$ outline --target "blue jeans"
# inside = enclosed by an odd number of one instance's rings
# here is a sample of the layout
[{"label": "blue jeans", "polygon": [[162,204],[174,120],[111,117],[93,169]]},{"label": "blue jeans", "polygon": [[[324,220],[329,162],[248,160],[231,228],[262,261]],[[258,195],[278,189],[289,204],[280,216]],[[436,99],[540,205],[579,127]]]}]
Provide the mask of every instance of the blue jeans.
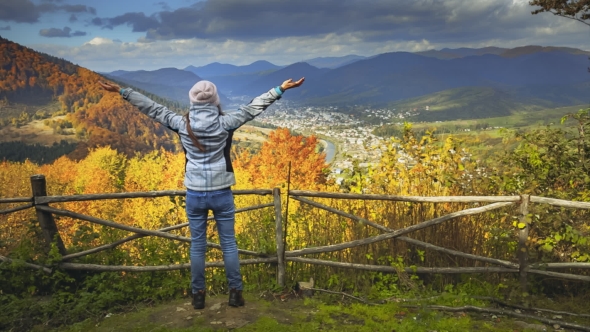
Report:
[{"label": "blue jeans", "polygon": [[233,194],[230,188],[211,191],[194,191],[187,188],[186,203],[186,210],[191,236],[190,258],[191,262],[191,285],[193,294],[205,289],[205,256],[207,244],[207,219],[209,210],[212,210],[216,222],[220,240],[220,244],[222,248],[225,271],[230,289],[242,290],[243,287],[234,228],[235,220],[235,208]]}]

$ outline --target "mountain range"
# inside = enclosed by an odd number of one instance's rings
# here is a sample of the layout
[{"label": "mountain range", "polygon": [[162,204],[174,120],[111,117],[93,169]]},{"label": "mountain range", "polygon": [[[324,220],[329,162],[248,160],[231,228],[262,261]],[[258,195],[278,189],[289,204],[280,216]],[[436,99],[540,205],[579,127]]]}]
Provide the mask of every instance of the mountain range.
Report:
[{"label": "mountain range", "polygon": [[[198,73],[174,68],[164,68],[154,71],[116,71],[107,74],[109,78],[128,85],[176,111],[183,112],[191,85],[202,79],[210,79],[218,85],[221,93],[233,97],[253,96],[266,91],[287,78],[306,77],[306,83],[299,88],[286,92],[286,98],[304,105],[330,105],[347,107],[377,105],[402,110],[420,110],[420,117],[411,120],[443,120],[493,117],[560,106],[589,104],[590,76],[587,71],[589,52],[577,49],[531,46],[511,49],[494,48],[472,49],[446,49],[418,54],[403,52],[385,53],[370,57],[318,58],[285,66],[277,66],[265,61],[259,61],[247,66],[237,66],[217,64],[192,68]],[[18,128],[34,120],[47,122],[65,130],[71,141],[78,143],[69,156],[75,159],[83,158],[91,148],[108,145],[128,155],[162,148],[173,150],[178,149],[173,133],[140,113],[117,95],[105,93],[96,82],[105,79],[98,74],[64,60],[40,53],[0,37],[0,59],[4,66],[0,71],[0,129],[19,136]],[[37,137],[37,133],[22,132],[22,138]],[[222,103],[229,103],[230,99],[222,97]],[[56,130],[53,135],[65,135]]]},{"label": "mountain range", "polygon": [[[358,104],[383,107],[420,104],[423,108],[428,105],[431,114],[424,114],[425,117],[446,119],[452,116],[453,110],[459,110],[466,116],[473,109],[472,117],[486,116],[490,112],[512,112],[524,107],[530,109],[590,103],[587,91],[590,79],[587,69],[590,52],[572,48],[531,46],[510,49],[497,47],[445,49],[413,53],[403,52],[385,53],[370,57],[352,55],[343,57],[317,58],[284,66],[278,66],[266,61],[258,61],[246,66],[215,63],[200,67],[187,67],[184,71],[214,82],[221,92],[231,97],[236,96],[254,97],[288,78],[306,77],[306,83],[298,89],[289,91],[289,99],[304,105],[321,105],[347,106]],[[124,78],[134,82],[147,77],[144,71],[124,73]],[[444,97],[446,106],[424,103],[440,100],[441,93]],[[154,81],[144,80],[143,84],[161,84],[154,74]],[[179,79],[169,78],[175,82],[181,82],[185,74],[178,70]],[[151,87],[143,85],[146,90],[155,93],[157,86]],[[123,78],[118,71],[109,74]],[[487,95],[486,102],[477,99]],[[461,100],[460,104],[452,103],[453,99]],[[488,109],[499,106],[500,110]],[[172,95],[164,95],[168,98],[174,99]],[[184,92],[180,97],[185,99]]]},{"label": "mountain range", "polygon": [[[175,68],[163,68],[158,70],[150,71],[140,70],[142,71],[117,71],[110,73],[104,75],[112,80],[129,86],[133,86],[157,95],[172,101],[175,101],[182,105],[188,106],[188,92],[194,84],[203,79],[192,72]],[[221,92],[219,93],[221,102],[225,104],[229,103],[229,99]]]},{"label": "mountain range", "polygon": [[276,70],[282,68],[267,61],[261,60],[248,65],[239,66],[228,64],[223,64],[216,62],[200,67],[188,66],[183,70],[192,72],[202,77],[207,78],[221,76],[233,76],[238,75],[259,73],[260,72]]}]

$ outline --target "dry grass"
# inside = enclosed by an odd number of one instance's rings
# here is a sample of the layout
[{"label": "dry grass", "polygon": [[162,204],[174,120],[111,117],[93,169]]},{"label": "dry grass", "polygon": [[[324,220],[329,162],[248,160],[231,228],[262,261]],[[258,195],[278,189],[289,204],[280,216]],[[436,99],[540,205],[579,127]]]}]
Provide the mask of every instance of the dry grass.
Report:
[{"label": "dry grass", "polygon": [[[80,140],[73,135],[65,135],[55,134],[52,128],[44,124],[44,120],[34,120],[29,123],[18,128],[11,126],[7,126],[3,128],[0,128],[0,142],[19,141],[28,144],[34,144],[36,143],[44,145],[51,145],[54,143],[58,143],[63,140],[70,142],[76,142]],[[59,116],[51,118],[53,120],[64,119],[66,116]]]},{"label": "dry grass", "polygon": [[234,133],[234,138],[243,141],[252,141],[261,143],[266,141],[269,133],[272,131],[271,129],[255,127],[254,126],[244,125]]}]

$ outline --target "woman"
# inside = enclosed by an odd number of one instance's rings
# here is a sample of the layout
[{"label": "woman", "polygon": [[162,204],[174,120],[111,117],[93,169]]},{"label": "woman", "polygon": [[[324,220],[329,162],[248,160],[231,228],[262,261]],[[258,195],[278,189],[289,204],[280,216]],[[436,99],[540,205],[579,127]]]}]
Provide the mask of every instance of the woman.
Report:
[{"label": "woman", "polygon": [[255,98],[247,105],[241,107],[235,112],[222,113],[216,86],[208,81],[198,81],[189,92],[191,106],[188,114],[184,116],[175,113],[160,105],[143,95],[128,88],[122,89],[117,84],[98,82],[106,91],[118,93],[143,113],[159,122],[179,134],[186,156],[185,177],[184,184],[187,188],[186,201],[186,211],[191,234],[190,258],[191,262],[191,284],[193,296],[192,302],[194,309],[203,309],[205,305],[205,263],[207,218],[209,210],[212,210],[216,222],[222,249],[225,269],[230,291],[228,304],[234,307],[243,306],[245,302],[242,296],[243,287],[234,228],[235,218],[235,209],[233,197],[230,187],[235,184],[235,180],[230,155],[233,132],[245,123],[261,113],[276,100],[280,99],[284,91],[298,87],[304,82],[304,77],[295,82],[291,79],[285,81],[280,85]]}]

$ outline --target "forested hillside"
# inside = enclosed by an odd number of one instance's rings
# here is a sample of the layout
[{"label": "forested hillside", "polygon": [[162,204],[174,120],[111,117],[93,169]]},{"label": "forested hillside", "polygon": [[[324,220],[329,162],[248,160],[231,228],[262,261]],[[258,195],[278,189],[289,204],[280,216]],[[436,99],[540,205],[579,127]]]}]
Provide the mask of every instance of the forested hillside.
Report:
[{"label": "forested hillside", "polygon": [[[4,103],[0,109],[1,126],[19,126],[27,123],[34,119],[41,119],[56,115],[65,115],[66,120],[72,123],[72,134],[79,143],[74,151],[68,155],[73,158],[80,159],[87,155],[89,148],[108,145],[120,152],[130,156],[138,152],[145,152],[161,148],[175,151],[174,134],[165,128],[142,114],[115,94],[105,94],[96,81],[105,79],[93,72],[64,60],[36,52],[13,42],[0,38],[0,61],[3,65],[0,69],[0,98]],[[58,102],[57,111],[50,114],[46,111],[53,102]],[[15,118],[15,109],[20,110],[20,114]],[[159,102],[165,103],[165,101],[150,95]],[[4,109],[12,109],[10,114]],[[14,141],[24,141],[16,137]]]}]

